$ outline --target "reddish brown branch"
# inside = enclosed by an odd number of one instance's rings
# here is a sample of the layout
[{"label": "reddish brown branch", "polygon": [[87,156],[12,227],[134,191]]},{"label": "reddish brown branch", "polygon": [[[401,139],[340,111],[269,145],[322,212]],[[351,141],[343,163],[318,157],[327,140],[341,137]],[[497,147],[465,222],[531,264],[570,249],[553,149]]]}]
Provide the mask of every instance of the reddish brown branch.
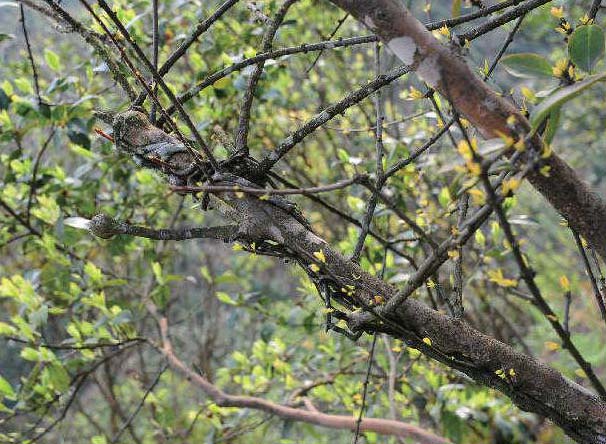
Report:
[{"label": "reddish brown branch", "polygon": [[[333,415],[320,412],[309,401],[305,402],[310,407],[303,409],[281,405],[258,397],[229,395],[211,383],[204,377],[188,368],[175,354],[168,336],[168,324],[166,318],[158,319],[163,342],[160,351],[166,358],[171,368],[182,375],[189,381],[204,391],[218,405],[224,407],[230,407],[249,408],[266,412],[278,416],[283,419],[298,421],[334,429],[355,430],[356,420],[352,415]],[[393,420],[373,418],[364,418],[360,425],[360,430],[386,435],[409,438],[420,444],[449,444],[448,440],[416,426]]]}]

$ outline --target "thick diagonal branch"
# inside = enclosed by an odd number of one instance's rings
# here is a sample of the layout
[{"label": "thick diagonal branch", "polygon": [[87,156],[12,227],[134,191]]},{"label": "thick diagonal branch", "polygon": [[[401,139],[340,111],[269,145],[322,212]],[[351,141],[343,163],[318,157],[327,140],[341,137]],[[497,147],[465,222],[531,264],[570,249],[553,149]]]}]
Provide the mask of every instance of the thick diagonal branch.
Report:
[{"label": "thick diagonal branch", "polygon": [[[524,136],[530,129],[528,121],[510,102],[499,96],[477,77],[461,57],[435,39],[431,33],[398,0],[373,0],[362,2],[351,0],[332,0],[332,2],[351,14],[377,34],[404,63],[412,66],[421,78],[451,101],[456,109],[462,114],[486,137],[509,136],[515,138]],[[537,171],[528,175],[530,182],[568,222],[570,226],[588,240],[604,260],[606,260],[606,204],[600,195],[591,191],[566,162],[553,154],[543,161],[550,174],[544,175]],[[535,136],[530,143],[540,151],[542,141]]]},{"label": "thick diagonal branch", "polygon": [[[307,229],[282,209],[249,196],[237,199],[225,194],[218,197],[226,200],[247,223],[239,227],[245,238],[270,239],[289,251],[302,266],[314,264],[319,270],[317,274],[333,280],[336,288],[350,288],[349,296],[355,305],[365,308],[366,312],[354,313],[350,319],[350,326],[368,331],[381,331],[402,339],[428,356],[465,373],[478,382],[501,391],[522,409],[547,417],[564,429],[568,435],[582,443],[598,443],[606,441],[606,403],[590,391],[564,377],[561,373],[522,353],[474,329],[465,323],[435,311],[414,298],[408,298],[396,304],[389,303],[398,293],[394,287],[362,270],[358,265],[336,252],[322,239]],[[486,207],[470,217],[458,236],[440,246],[435,258],[423,267],[429,273],[447,259],[448,251],[467,241],[490,213],[490,208]],[[407,287],[418,288],[424,280],[409,282]],[[387,303],[375,306],[376,296]],[[324,261],[316,260],[321,250]]]}]

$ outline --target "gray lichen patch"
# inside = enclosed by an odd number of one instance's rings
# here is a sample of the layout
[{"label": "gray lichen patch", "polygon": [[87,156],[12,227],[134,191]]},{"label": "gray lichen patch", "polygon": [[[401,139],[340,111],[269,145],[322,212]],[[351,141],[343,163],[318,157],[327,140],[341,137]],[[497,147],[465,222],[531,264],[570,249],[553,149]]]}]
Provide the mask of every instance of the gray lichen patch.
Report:
[{"label": "gray lichen patch", "polygon": [[397,37],[389,41],[387,44],[390,49],[404,64],[408,65],[412,65],[414,61],[414,57],[417,49],[417,45],[412,38],[407,36]]},{"label": "gray lichen patch", "polygon": [[423,59],[420,63],[417,69],[417,73],[421,79],[422,79],[429,85],[433,88],[437,88],[438,85],[441,79],[441,70],[439,62],[439,56],[436,54],[431,54]]}]

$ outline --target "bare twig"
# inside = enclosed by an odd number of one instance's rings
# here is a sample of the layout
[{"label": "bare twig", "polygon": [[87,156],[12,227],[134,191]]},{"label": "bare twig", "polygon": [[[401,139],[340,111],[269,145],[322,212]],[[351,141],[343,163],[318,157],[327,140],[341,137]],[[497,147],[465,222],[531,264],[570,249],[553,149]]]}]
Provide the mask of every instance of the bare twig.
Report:
[{"label": "bare twig", "polygon": [[[237,129],[235,137],[235,148],[237,152],[241,152],[248,154],[247,142],[250,124],[250,115],[255,89],[263,71],[265,61],[260,61],[256,66],[250,76],[244,96],[240,106],[240,112]],[[263,52],[267,52],[271,50],[273,40],[289,9],[298,0],[285,0],[273,19],[265,33],[262,40],[261,48]]]},{"label": "bare twig", "polygon": [[260,196],[279,195],[307,195],[329,192],[345,188],[355,184],[363,183],[367,177],[363,175],[357,175],[352,178],[343,180],[332,184],[313,187],[301,188],[275,189],[246,187],[237,185],[233,186],[229,185],[225,186],[219,185],[195,186],[173,186],[172,190],[180,193],[187,192],[193,193],[204,192],[219,193],[224,192],[243,193]]},{"label": "bare twig", "polygon": [[118,431],[114,436],[110,442],[113,444],[119,442],[120,438],[124,432],[132,423],[143,406],[146,400],[149,395],[154,389],[159,382],[161,377],[168,367],[168,363],[165,363],[162,368],[157,374],[154,380],[146,390],[140,401],[132,413],[122,425]]},{"label": "bare twig", "polygon": [[[328,37],[328,40],[332,39],[336,34],[346,20],[349,16],[349,14],[345,14],[338,22],[337,24],[331,33]],[[323,50],[322,48],[316,56],[314,60],[310,65],[304,72],[309,73],[315,66],[324,52],[324,48]]]},{"label": "bare twig", "polygon": [[20,21],[21,23],[29,61],[32,69],[33,81],[34,86],[38,104],[40,107],[43,103],[40,93],[40,89],[38,75],[28,35],[23,5],[22,3],[19,4],[20,16]]},{"label": "bare twig", "polygon": [[[359,262],[360,257],[374,214],[379,196],[385,183],[383,161],[384,157],[383,134],[383,126],[384,116],[383,111],[381,89],[378,89],[375,94],[376,99],[375,104],[376,113],[375,134],[376,166],[376,180],[375,191],[372,192],[362,224],[362,229],[360,233],[351,258],[352,261]],[[381,74],[380,43],[375,43],[375,74],[378,79]]]},{"label": "bare twig", "polygon": [[27,207],[26,214],[26,219],[28,223],[31,221],[31,208],[37,185],[36,186],[37,175],[39,168],[41,159],[44,153],[48,147],[50,142],[56,131],[56,129],[53,125],[49,134],[49,135],[43,144],[35,159],[34,165],[32,173],[32,178],[30,182],[30,189],[28,197]]},{"label": "bare twig", "polygon": [[368,386],[374,358],[374,355],[377,338],[377,334],[376,331],[373,335],[373,338],[369,354],[367,367],[367,371],[363,385],[362,401],[356,422],[356,425],[353,440],[353,444],[357,444],[360,432],[362,421],[363,415],[366,405],[366,399],[368,390]]},{"label": "bare twig", "polygon": [[582,258],[586,273],[590,281],[591,287],[603,320],[606,324],[606,306],[604,302],[604,296],[599,289],[597,280],[595,275],[591,267],[585,248],[581,239],[579,235],[574,229],[570,228],[579,252]]},{"label": "bare twig", "polygon": [[[155,70],[158,70],[159,40],[159,32],[158,25],[159,27],[158,6],[158,0],[152,0],[152,8],[153,12],[152,17],[152,63]],[[156,105],[154,101],[151,106],[150,115],[150,122],[155,123],[156,117]],[[153,86],[152,91],[154,95],[157,95],[157,85],[154,81],[152,84]]]}]

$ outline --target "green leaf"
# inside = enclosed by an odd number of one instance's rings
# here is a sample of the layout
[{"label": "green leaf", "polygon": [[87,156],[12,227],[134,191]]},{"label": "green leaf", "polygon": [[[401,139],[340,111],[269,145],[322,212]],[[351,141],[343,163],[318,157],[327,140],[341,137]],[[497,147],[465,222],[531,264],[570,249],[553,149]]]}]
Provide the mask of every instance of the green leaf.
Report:
[{"label": "green leaf", "polygon": [[545,58],[537,54],[529,53],[520,53],[518,54],[514,54],[503,57],[502,62],[501,62],[509,73],[514,76],[524,78],[549,77],[549,78],[553,77],[551,64]]},{"label": "green leaf", "polygon": [[569,86],[563,87],[556,90],[535,108],[531,117],[531,130],[530,135],[533,135],[539,127],[551,113],[554,109],[559,108],[564,104],[588,89],[596,83],[600,81],[606,80],[606,73],[587,77],[586,79],[582,81]]},{"label": "green leaf", "polygon": [[55,200],[53,196],[41,195],[37,199],[39,205],[31,211],[34,216],[51,225],[55,224],[59,217],[61,212],[59,206]]},{"label": "green leaf", "polygon": [[232,299],[230,295],[224,292],[219,291],[216,294],[217,299],[222,302],[229,305],[237,305],[237,302]]},{"label": "green leaf", "polygon": [[21,351],[20,355],[24,360],[31,361],[36,361],[40,360],[40,355],[38,351],[30,347],[26,347]]},{"label": "green leaf", "polygon": [[12,326],[4,322],[0,322],[0,336],[10,335],[15,333],[15,328]]},{"label": "green leaf", "polygon": [[586,72],[590,72],[597,61],[604,55],[605,47],[605,38],[604,33],[600,26],[596,25],[584,25],[577,28],[569,38],[568,49],[570,59],[575,65]]},{"label": "green leaf", "polygon": [[451,14],[453,18],[455,17],[459,17],[461,13],[461,0],[453,0],[452,3],[451,10]]},{"label": "green leaf", "polygon": [[44,57],[49,67],[54,71],[60,71],[61,69],[61,65],[59,56],[53,51],[49,49],[45,49],[44,53]]},{"label": "green leaf", "polygon": [[0,394],[8,398],[14,398],[15,394],[11,385],[8,381],[1,376],[0,377]]},{"label": "green leaf", "polygon": [[107,444],[107,440],[106,440],[105,436],[101,435],[97,435],[91,438],[91,444]]},{"label": "green leaf", "polygon": [[0,33],[0,42],[5,41],[3,40],[13,39],[14,37],[14,35],[12,34]]},{"label": "green leaf", "polygon": [[448,188],[447,187],[443,187],[440,192],[438,196],[438,198],[439,202],[442,207],[447,207],[448,205],[451,201],[452,200],[450,192]]},{"label": "green leaf", "polygon": [[152,270],[157,282],[161,285],[165,282],[164,281],[162,274],[162,269],[161,265],[157,262],[153,262],[152,265]]},{"label": "green leaf", "polygon": [[549,116],[545,130],[543,134],[543,139],[545,143],[549,145],[553,139],[559,127],[559,124],[561,112],[561,107],[557,107],[552,109]]},{"label": "green leaf", "polygon": [[89,261],[85,264],[84,269],[85,274],[88,275],[93,283],[97,284],[101,283],[103,278],[103,274],[101,270],[93,263]]},{"label": "green leaf", "polygon": [[70,378],[67,372],[63,366],[57,362],[53,362],[48,368],[48,373],[49,381],[52,385],[54,389],[61,392],[66,390],[69,386]]},{"label": "green leaf", "polygon": [[31,83],[29,79],[22,77],[14,79],[14,83],[17,88],[21,91],[27,94],[33,94],[33,88]]},{"label": "green leaf", "polygon": [[349,153],[345,150],[341,148],[338,148],[337,153],[338,156],[340,161],[346,163],[348,163],[350,158]]},{"label": "green leaf", "polygon": [[213,280],[208,268],[209,267],[203,266],[202,266],[200,270],[202,276],[208,283],[212,283]]}]

